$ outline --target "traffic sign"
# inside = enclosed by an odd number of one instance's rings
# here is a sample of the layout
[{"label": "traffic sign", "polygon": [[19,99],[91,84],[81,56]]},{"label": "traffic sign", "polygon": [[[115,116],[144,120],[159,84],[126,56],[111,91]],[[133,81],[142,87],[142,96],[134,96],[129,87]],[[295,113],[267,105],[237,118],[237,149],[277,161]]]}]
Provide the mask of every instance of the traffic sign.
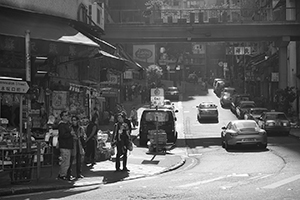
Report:
[{"label": "traffic sign", "polygon": [[154,88],[152,89],[151,90],[151,102],[153,106],[161,106],[163,105],[164,97],[164,92],[163,88]]},{"label": "traffic sign", "polygon": [[20,81],[4,80],[0,80],[0,92],[13,93],[27,93],[27,92],[29,89],[29,87],[26,81]]}]

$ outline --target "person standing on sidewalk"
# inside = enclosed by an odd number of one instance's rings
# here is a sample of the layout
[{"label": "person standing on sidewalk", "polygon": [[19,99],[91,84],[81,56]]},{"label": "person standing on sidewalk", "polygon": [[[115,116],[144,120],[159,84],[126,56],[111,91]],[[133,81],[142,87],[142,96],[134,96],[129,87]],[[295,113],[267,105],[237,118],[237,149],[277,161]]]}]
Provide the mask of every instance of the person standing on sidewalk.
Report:
[{"label": "person standing on sidewalk", "polygon": [[69,123],[69,119],[70,115],[67,111],[62,111],[60,115],[61,121],[59,122],[58,129],[58,135],[59,133],[58,140],[59,146],[61,159],[60,170],[59,169],[58,179],[65,180],[70,180],[71,177],[67,177],[67,173],[70,166],[70,161],[73,147],[74,147],[73,141],[73,137]]},{"label": "person standing on sidewalk", "polygon": [[91,164],[92,166],[96,164],[95,162],[95,158],[97,143],[97,134],[98,128],[97,123],[98,119],[98,115],[94,114],[90,122],[87,127],[86,132],[87,139],[86,140],[86,162],[87,164]]},{"label": "person standing on sidewalk", "polygon": [[74,136],[74,146],[70,162],[70,166],[68,170],[68,177],[71,177],[72,169],[72,164],[75,159],[76,159],[76,179],[83,178],[82,171],[82,158],[84,155],[84,150],[83,145],[85,144],[84,135],[84,130],[83,128],[79,126],[79,118],[76,116],[72,116],[71,121],[72,121],[71,130]]},{"label": "person standing on sidewalk", "polygon": [[138,127],[138,118],[137,111],[135,107],[136,106],[133,106],[131,111],[130,114],[130,119],[133,126],[134,129],[137,125]]},{"label": "person standing on sidewalk", "polygon": [[121,171],[120,168],[120,159],[122,155],[123,157],[123,171],[129,171],[127,167],[127,151],[128,153],[127,145],[130,139],[130,132],[129,128],[128,123],[125,122],[125,115],[121,113],[117,115],[117,122],[115,125],[113,135],[113,145],[116,145],[117,151],[116,159],[116,163],[115,168],[116,168],[116,172]]}]

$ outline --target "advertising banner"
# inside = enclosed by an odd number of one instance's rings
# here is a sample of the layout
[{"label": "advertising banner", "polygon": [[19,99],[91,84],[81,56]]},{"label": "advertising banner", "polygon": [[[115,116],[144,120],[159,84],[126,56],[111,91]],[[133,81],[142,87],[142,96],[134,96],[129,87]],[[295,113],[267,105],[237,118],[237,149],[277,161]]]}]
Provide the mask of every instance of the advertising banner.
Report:
[{"label": "advertising banner", "polygon": [[155,45],[133,45],[133,56],[134,60],[139,61],[140,61],[153,64],[154,62],[155,64]]}]

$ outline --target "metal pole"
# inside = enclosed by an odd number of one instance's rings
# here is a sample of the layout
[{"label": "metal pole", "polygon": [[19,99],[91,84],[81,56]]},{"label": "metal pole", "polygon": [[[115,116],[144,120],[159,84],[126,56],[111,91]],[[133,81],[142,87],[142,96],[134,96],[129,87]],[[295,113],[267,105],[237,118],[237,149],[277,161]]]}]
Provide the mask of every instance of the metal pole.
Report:
[{"label": "metal pole", "polygon": [[[158,154],[158,112],[156,114],[156,139],[155,137],[156,143],[156,154]],[[157,105],[156,107],[156,111],[158,111],[158,107]]]},{"label": "metal pole", "polygon": [[[26,81],[30,83],[31,81],[31,63],[30,56],[31,58],[30,47],[30,32],[28,29],[25,33],[25,43],[26,61]],[[30,151],[31,149],[31,132],[30,119],[31,105],[31,101],[30,97],[27,97],[26,101],[27,107],[26,117],[27,119],[26,127],[27,139],[27,150]]]},{"label": "metal pole", "polygon": [[22,144],[23,132],[22,128],[23,130],[23,123],[22,125],[23,121],[22,122],[23,118],[23,115],[22,117],[23,113],[23,94],[20,94],[20,102],[19,107],[20,105],[19,118],[19,138],[20,152],[22,151]]}]

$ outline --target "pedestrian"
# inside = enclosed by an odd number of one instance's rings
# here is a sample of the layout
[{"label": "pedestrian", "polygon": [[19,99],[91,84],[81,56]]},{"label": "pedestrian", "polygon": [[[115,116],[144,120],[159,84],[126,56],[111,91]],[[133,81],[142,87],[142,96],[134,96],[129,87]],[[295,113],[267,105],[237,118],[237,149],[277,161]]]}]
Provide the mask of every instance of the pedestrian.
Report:
[{"label": "pedestrian", "polygon": [[127,113],[124,111],[122,111],[121,113],[122,117],[123,115],[124,121],[127,125],[129,130],[129,137],[131,135],[132,129],[131,122],[127,117]]},{"label": "pedestrian", "polygon": [[84,151],[85,139],[84,140],[85,135],[83,127],[82,128],[79,124],[79,118],[76,116],[72,116],[71,121],[72,121],[71,130],[71,131],[74,136],[73,138],[74,142],[74,146],[71,158],[69,170],[68,168],[68,176],[72,177],[71,176],[72,170],[72,164],[75,159],[76,159],[76,177],[77,179],[85,177],[82,174],[82,159],[84,155]]},{"label": "pedestrian", "polygon": [[117,149],[116,162],[115,166],[116,170],[116,172],[121,171],[120,168],[120,159],[122,155],[123,157],[122,156],[123,161],[123,171],[129,171],[127,167],[127,154],[128,150],[127,148],[128,144],[130,141],[130,132],[128,124],[123,120],[125,120],[125,116],[121,113],[117,115],[117,121],[114,127],[113,138],[113,145],[115,145]]},{"label": "pedestrian", "polygon": [[67,173],[70,166],[70,162],[71,158],[72,150],[74,146],[73,141],[73,135],[72,135],[70,126],[69,121],[69,113],[66,111],[62,111],[60,114],[61,121],[59,122],[58,129],[58,143],[60,151],[61,160],[59,173],[58,175],[58,179],[65,180],[72,180],[72,177],[68,177]]},{"label": "pedestrian", "polygon": [[98,115],[94,114],[92,117],[92,118],[86,129],[86,134],[87,138],[85,144],[86,142],[86,162],[87,164],[91,164],[92,166],[96,164],[95,162],[95,158],[97,143],[97,135],[98,127],[96,123],[97,123],[98,119]]},{"label": "pedestrian", "polygon": [[138,120],[137,111],[135,107],[136,106],[133,106],[131,111],[130,114],[130,119],[133,126],[134,129],[138,124]]}]

